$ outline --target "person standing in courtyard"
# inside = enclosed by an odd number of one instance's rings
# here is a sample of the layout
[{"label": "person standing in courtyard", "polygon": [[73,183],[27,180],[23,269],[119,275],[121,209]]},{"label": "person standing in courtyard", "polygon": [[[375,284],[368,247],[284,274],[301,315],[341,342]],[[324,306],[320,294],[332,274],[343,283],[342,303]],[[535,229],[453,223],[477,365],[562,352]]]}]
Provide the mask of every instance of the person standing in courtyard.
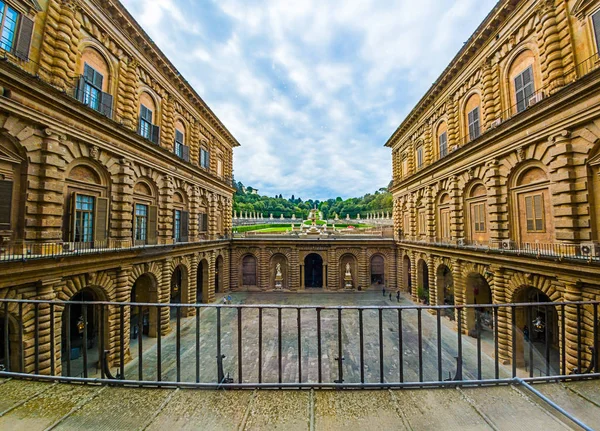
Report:
[{"label": "person standing in courtyard", "polygon": [[389,296],[389,301],[392,301],[392,294],[390,291]]},{"label": "person standing in courtyard", "polygon": [[386,291],[384,286],[382,289],[382,294],[385,298]]},{"label": "person standing in courtyard", "polygon": [[400,302],[400,291],[398,290],[396,294],[396,298],[398,303]]}]

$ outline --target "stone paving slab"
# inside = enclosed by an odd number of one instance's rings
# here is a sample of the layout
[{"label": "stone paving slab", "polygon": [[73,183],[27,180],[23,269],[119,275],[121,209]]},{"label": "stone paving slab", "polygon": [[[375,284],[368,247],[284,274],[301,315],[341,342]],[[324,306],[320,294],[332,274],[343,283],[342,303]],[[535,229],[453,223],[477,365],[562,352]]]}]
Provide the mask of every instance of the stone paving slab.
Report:
[{"label": "stone paving slab", "polygon": [[[542,430],[547,431],[569,429],[559,419],[535,402],[522,391],[513,387],[481,387],[479,388],[467,388],[457,390],[471,403],[475,409],[499,430],[515,431],[520,430]],[[514,417],[524,417],[517,422]]]},{"label": "stone paving slab", "polygon": [[366,431],[380,431],[388,429],[401,430],[410,429],[405,419],[399,412],[395,401],[390,392],[386,390],[382,391],[350,391],[346,392],[330,391],[314,392],[314,417],[315,429],[331,431],[338,430],[351,430],[358,429]]},{"label": "stone paving slab", "polygon": [[152,422],[147,430],[163,431],[167,429],[178,430],[222,430],[237,429],[244,419],[254,395],[253,391],[214,391],[180,390],[173,396],[168,404]]},{"label": "stone paving slab", "polygon": [[[44,391],[0,418],[0,430],[10,430],[14,431],[21,430],[31,430],[44,429],[56,423],[75,408],[91,400],[93,396],[99,393],[103,388],[97,387],[78,385],[63,385],[57,384],[50,389]],[[43,385],[48,388],[48,384]]]},{"label": "stone paving slab", "polygon": [[161,408],[168,398],[174,394],[175,390],[156,389],[148,389],[116,388],[107,387],[99,395],[59,423],[55,429],[62,430],[100,430],[104,429],[119,430],[131,430],[142,429],[152,421],[153,417]]},{"label": "stone paving slab", "polygon": [[284,430],[289,431],[304,430],[308,430],[310,425],[311,409],[311,392],[307,390],[301,391],[293,391],[269,390],[267,391],[256,391],[255,396],[252,402],[247,420],[243,429],[246,430]]},{"label": "stone paving slab", "polygon": [[[12,380],[0,385],[0,401],[5,407],[4,414],[0,414],[0,429],[34,431],[47,429],[70,430],[217,430],[344,430],[432,430],[549,430],[572,429],[572,425],[524,389],[508,386],[481,388],[396,390],[361,390],[347,391],[325,390],[273,390],[209,391],[186,389],[125,388],[59,384]],[[534,386],[593,428],[600,424],[600,406],[590,399],[600,392],[599,381]],[[584,397],[580,393],[590,394]]]},{"label": "stone paving slab", "polygon": [[571,414],[581,420],[589,426],[593,427],[600,428],[600,382],[596,381],[583,382],[560,384],[537,385],[534,387]]}]

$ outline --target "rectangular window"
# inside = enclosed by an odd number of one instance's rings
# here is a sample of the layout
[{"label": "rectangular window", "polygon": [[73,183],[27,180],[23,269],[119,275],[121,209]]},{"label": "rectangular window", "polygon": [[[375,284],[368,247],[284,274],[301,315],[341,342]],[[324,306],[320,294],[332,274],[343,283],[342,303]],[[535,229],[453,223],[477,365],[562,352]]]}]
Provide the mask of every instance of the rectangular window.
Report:
[{"label": "rectangular window", "polygon": [[223,162],[219,157],[217,160],[217,175],[220,177],[224,176],[223,175]]},{"label": "rectangular window", "polygon": [[200,154],[200,164],[202,168],[208,169],[209,167],[209,153],[207,150],[203,149],[201,149]]},{"label": "rectangular window", "polygon": [[544,208],[543,197],[540,193],[536,195],[528,196],[525,197],[527,228],[527,232],[542,232],[545,230],[544,215]]},{"label": "rectangular window", "polygon": [[426,228],[427,230],[426,221],[426,215],[425,211],[419,211],[418,216],[418,225],[419,234],[422,235],[426,235]]},{"label": "rectangular window", "polygon": [[480,124],[479,107],[475,107],[472,111],[468,113],[469,140],[473,140],[477,139],[480,135]]},{"label": "rectangular window", "polygon": [[147,241],[148,225],[148,205],[140,204],[135,204],[135,241]]},{"label": "rectangular window", "polygon": [[408,164],[408,158],[406,155],[403,157],[402,164],[402,173],[403,177],[405,177],[409,175]]},{"label": "rectangular window", "polygon": [[7,180],[0,180],[0,230],[11,230],[12,201],[13,195],[13,181]]},{"label": "rectangular window", "polygon": [[597,55],[599,51],[600,53],[600,11],[598,11],[592,15],[592,20],[594,33],[596,41],[597,51]]},{"label": "rectangular window", "polygon": [[199,223],[198,221],[199,227],[199,231],[202,232],[207,232],[208,230],[208,218],[206,213],[200,213],[199,216]]},{"label": "rectangular window", "polygon": [[175,134],[175,153],[178,157],[183,158],[184,137],[183,133],[176,129]]},{"label": "rectangular window", "polygon": [[447,156],[448,152],[447,132],[443,132],[439,137],[439,151],[440,157],[443,157]]},{"label": "rectangular window", "polygon": [[445,208],[447,209],[442,209],[440,213],[440,219],[441,235],[442,239],[449,239],[450,237],[450,209]]},{"label": "rectangular window", "polygon": [[182,211],[178,210],[174,210],[174,238],[175,242],[180,242],[181,240],[181,235],[182,231],[181,227],[182,223]]},{"label": "rectangular window", "polygon": [[91,196],[79,194],[76,196],[75,209],[75,229],[74,242],[93,242],[94,205],[95,198]]},{"label": "rectangular window", "polygon": [[12,51],[14,45],[19,14],[19,13],[4,2],[0,0],[0,12],[1,16],[0,31],[0,48],[6,51]]},{"label": "rectangular window", "polygon": [[519,113],[527,109],[529,101],[535,92],[534,84],[533,79],[533,71],[532,66],[530,66],[514,79],[514,81],[517,106],[517,112]]},{"label": "rectangular window", "polygon": [[152,125],[153,127],[152,118],[153,112],[142,104],[140,110],[140,120],[139,131],[140,135],[150,140],[152,139]]},{"label": "rectangular window", "polygon": [[423,167],[424,158],[423,151],[423,147],[421,146],[419,147],[418,147],[416,151],[417,165],[417,169],[419,169]]},{"label": "rectangular window", "polygon": [[473,228],[474,232],[481,233],[486,231],[485,222],[485,203],[480,203],[476,204],[473,204],[472,208],[473,208],[472,212],[473,220]]}]

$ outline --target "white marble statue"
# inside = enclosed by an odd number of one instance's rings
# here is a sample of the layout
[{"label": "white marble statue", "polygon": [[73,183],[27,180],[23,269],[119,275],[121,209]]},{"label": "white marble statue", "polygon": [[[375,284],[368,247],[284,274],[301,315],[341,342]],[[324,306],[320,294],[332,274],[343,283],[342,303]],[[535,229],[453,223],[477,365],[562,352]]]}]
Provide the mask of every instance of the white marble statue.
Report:
[{"label": "white marble statue", "polygon": [[279,263],[277,263],[276,268],[276,277],[282,277],[281,266],[281,264]]},{"label": "white marble statue", "polygon": [[350,265],[348,262],[346,265],[346,274],[345,272],[346,277],[350,277],[351,276],[351,272]]}]

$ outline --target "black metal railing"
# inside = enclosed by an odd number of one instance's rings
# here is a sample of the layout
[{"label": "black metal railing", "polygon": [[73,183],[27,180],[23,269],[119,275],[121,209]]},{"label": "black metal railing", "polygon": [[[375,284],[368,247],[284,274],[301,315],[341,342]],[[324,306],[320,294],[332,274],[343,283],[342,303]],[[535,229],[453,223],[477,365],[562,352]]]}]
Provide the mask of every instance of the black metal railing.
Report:
[{"label": "black metal railing", "polygon": [[154,251],[159,252],[166,247],[171,248],[175,246],[180,246],[192,244],[197,244],[225,242],[231,239],[233,235],[227,234],[225,235],[220,235],[215,239],[202,239],[186,242],[179,242],[168,244],[148,244],[131,240],[120,240],[110,239],[102,241],[80,242],[68,242],[64,241],[46,242],[18,241],[0,242],[0,264],[4,262],[24,261],[83,255],[111,253],[134,250],[145,251],[149,252]]},{"label": "black metal railing", "polygon": [[[598,302],[542,303],[448,306],[336,306],[228,305],[34,301],[0,299],[0,317],[3,354],[1,376],[133,385],[249,388],[264,387],[367,388],[446,386],[507,383],[518,377],[528,381],[591,378],[600,378]],[[454,312],[456,322],[444,318],[447,309]]]},{"label": "black metal railing", "polygon": [[531,256],[537,258],[548,258],[562,260],[582,261],[590,263],[600,263],[600,244],[589,242],[583,242],[578,244],[574,244],[553,242],[524,242],[509,240],[510,239],[500,240],[494,239],[482,241],[464,239],[436,238],[400,235],[399,243],[421,245],[428,245],[437,247],[466,249],[476,251],[500,253],[505,254]]}]

